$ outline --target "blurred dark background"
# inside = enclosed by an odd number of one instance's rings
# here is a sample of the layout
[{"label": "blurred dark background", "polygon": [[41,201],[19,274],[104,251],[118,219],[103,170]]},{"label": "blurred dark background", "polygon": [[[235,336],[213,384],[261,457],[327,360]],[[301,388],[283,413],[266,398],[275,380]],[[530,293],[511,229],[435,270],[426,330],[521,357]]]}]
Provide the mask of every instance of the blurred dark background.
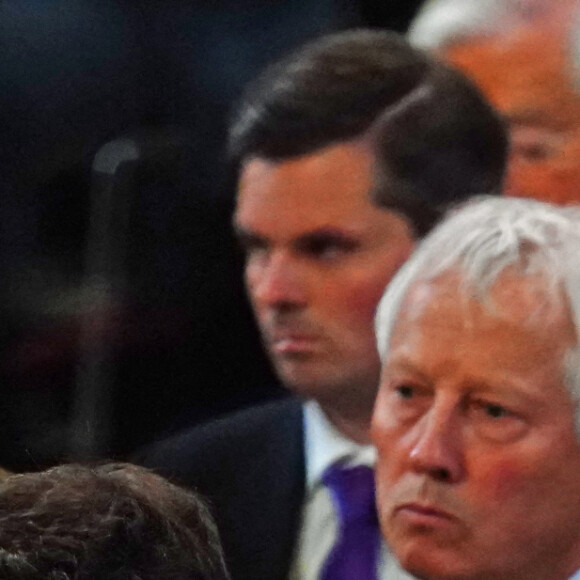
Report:
[{"label": "blurred dark background", "polygon": [[144,444],[184,426],[282,393],[262,352],[242,286],[241,263],[229,230],[234,193],[228,180],[222,152],[229,109],[245,83],[263,67],[289,49],[321,33],[356,26],[385,27],[403,32],[420,4],[418,0],[363,1],[329,0],[4,0],[0,5],[0,306],[0,466],[15,470],[37,469],[67,458],[123,457]]}]

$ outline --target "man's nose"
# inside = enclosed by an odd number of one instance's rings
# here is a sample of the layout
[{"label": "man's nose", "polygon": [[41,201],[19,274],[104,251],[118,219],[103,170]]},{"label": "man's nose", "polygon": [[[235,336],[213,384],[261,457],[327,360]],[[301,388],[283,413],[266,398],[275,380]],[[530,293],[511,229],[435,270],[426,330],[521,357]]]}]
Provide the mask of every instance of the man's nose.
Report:
[{"label": "man's nose", "polygon": [[270,256],[259,265],[248,266],[247,274],[249,289],[253,299],[256,304],[274,307],[300,307],[306,303],[306,281],[297,260],[284,252],[272,252]]},{"label": "man's nose", "polygon": [[446,409],[435,404],[421,419],[415,426],[416,431],[415,438],[409,453],[409,458],[411,465],[414,470],[446,483],[457,483],[464,477],[464,459],[461,423],[461,416],[453,409]]}]

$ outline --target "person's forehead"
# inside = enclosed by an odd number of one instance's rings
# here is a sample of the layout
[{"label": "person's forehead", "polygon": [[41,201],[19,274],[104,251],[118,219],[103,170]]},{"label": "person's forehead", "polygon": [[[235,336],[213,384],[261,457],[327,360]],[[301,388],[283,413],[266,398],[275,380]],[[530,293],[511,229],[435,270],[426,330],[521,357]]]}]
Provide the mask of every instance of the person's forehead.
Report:
[{"label": "person's forehead", "polygon": [[279,160],[271,160],[258,157],[247,160],[242,166],[238,188],[235,222],[242,225],[257,219],[273,218],[280,221],[286,218],[306,223],[314,221],[326,221],[343,220],[357,211],[361,216],[380,211],[374,207],[370,198],[370,191],[373,186],[373,173],[374,157],[369,148],[357,143],[346,142],[333,145],[318,151],[298,157]]},{"label": "person's forehead", "polygon": [[566,329],[564,338],[571,341],[575,335],[575,331],[566,297],[558,287],[551,287],[549,281],[542,275],[524,275],[513,267],[507,267],[489,287],[481,293],[468,281],[465,274],[458,268],[452,268],[432,279],[419,279],[411,283],[400,308],[395,323],[395,330],[398,323],[403,320],[408,324],[417,323],[427,313],[431,319],[440,318],[442,325],[450,325],[449,312],[456,313],[462,327],[472,325],[477,318],[479,324],[486,320],[492,325],[494,319],[507,321],[515,327],[541,329],[546,329],[556,325]]},{"label": "person's forehead", "polygon": [[[240,177],[237,190],[241,192],[256,180],[272,179],[278,175],[302,175],[311,179],[316,183],[324,180],[339,181],[339,177],[356,177],[356,173],[368,172],[372,170],[375,159],[372,147],[366,139],[361,138],[345,141],[330,143],[318,149],[303,154],[282,158],[273,159],[258,155],[247,158],[241,164]],[[353,171],[356,167],[357,172]]]},{"label": "person's forehead", "polygon": [[[528,279],[509,274],[494,285],[484,299],[476,298],[471,287],[461,287],[462,280],[460,274],[454,272],[433,282],[420,282],[410,288],[394,326],[386,363],[388,370],[412,367],[438,376],[449,372],[451,368],[462,369],[466,376],[479,377],[478,381],[497,390],[511,377],[511,389],[540,401],[546,398],[546,377],[554,377],[554,386],[560,389],[563,358],[576,343],[574,326],[562,300],[547,293],[545,280]],[[567,400],[568,394],[562,390],[563,400]]]}]

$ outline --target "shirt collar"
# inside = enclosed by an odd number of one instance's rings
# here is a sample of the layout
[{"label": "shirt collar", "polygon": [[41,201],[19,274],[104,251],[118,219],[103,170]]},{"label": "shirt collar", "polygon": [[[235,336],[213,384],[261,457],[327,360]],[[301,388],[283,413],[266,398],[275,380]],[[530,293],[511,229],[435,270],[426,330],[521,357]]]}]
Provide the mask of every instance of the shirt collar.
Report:
[{"label": "shirt collar", "polygon": [[307,401],[304,405],[304,423],[306,482],[307,491],[312,491],[320,482],[324,471],[333,464],[340,462],[352,465],[367,465],[373,467],[376,459],[376,449],[370,445],[360,445],[341,434],[330,422],[316,401]]}]

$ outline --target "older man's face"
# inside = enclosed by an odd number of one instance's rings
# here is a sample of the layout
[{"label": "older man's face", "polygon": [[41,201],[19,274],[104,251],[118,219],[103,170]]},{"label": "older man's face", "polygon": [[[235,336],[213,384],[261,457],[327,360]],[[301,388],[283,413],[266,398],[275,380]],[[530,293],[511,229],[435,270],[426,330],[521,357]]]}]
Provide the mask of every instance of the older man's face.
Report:
[{"label": "older man's face", "polygon": [[458,278],[448,273],[435,282],[415,285],[405,300],[393,333],[373,418],[372,436],[379,452],[377,475],[378,503],[382,530],[404,568],[423,579],[567,579],[580,565],[580,444],[574,429],[574,405],[564,384],[563,359],[576,338],[566,309],[543,302],[543,288],[504,274],[492,291],[492,311],[457,290]]}]

